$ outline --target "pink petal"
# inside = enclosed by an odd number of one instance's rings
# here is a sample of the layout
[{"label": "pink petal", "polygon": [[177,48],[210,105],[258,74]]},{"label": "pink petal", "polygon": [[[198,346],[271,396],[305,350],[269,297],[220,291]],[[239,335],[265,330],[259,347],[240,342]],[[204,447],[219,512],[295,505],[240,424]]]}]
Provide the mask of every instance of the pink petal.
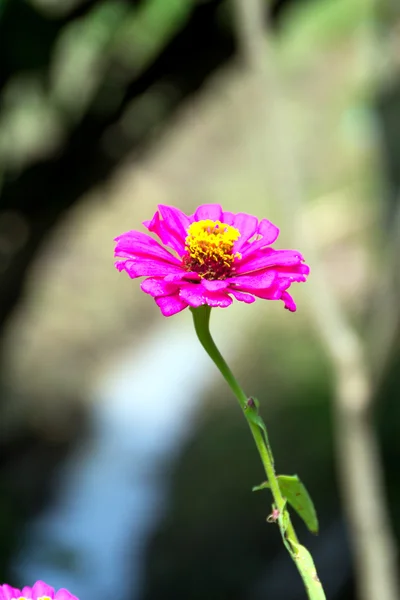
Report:
[{"label": "pink petal", "polygon": [[296,281],[300,282],[302,281],[306,281],[308,275],[310,271],[309,265],[304,264],[300,264],[287,267],[279,266],[277,269],[278,275],[281,276],[289,277],[292,281]]},{"label": "pink petal", "polygon": [[296,306],[290,294],[282,287],[285,283],[286,288],[290,287],[291,281],[289,280],[284,281],[278,281],[279,285],[275,285],[268,289],[264,290],[254,291],[253,294],[257,297],[264,299],[271,300],[283,300],[286,308],[292,312],[296,311]]},{"label": "pink petal", "polygon": [[204,288],[209,291],[219,291],[225,289],[229,286],[229,280],[210,280],[204,279],[200,282]]},{"label": "pink petal", "polygon": [[116,244],[114,255],[117,257],[134,257],[139,256],[147,258],[155,257],[172,263],[173,264],[181,264],[180,260],[174,256],[164,248],[155,240],[148,235],[137,231],[129,231],[115,238]]},{"label": "pink petal", "polygon": [[158,205],[161,216],[165,222],[167,222],[171,229],[183,237],[186,237],[188,229],[192,221],[190,217],[177,208],[172,206],[162,205]]},{"label": "pink petal", "polygon": [[198,273],[192,272],[188,272],[183,270],[179,273],[167,275],[165,278],[165,281],[172,282],[188,281],[191,282],[196,281],[200,281],[201,279],[200,275]]},{"label": "pink petal", "polygon": [[214,221],[219,220],[221,222],[223,213],[222,208],[219,204],[205,204],[200,206],[199,206],[194,214],[194,220],[196,221],[205,220],[209,219]]},{"label": "pink petal", "polygon": [[265,245],[269,245],[275,242],[279,235],[279,228],[270,221],[266,219],[262,219],[259,224],[258,231],[258,235],[263,235],[263,241]]},{"label": "pink petal", "polygon": [[180,293],[180,297],[184,299],[191,307],[198,307],[207,304],[213,307],[227,307],[232,304],[232,300],[228,295],[221,292],[214,292],[208,291],[202,286],[194,284],[188,284],[181,288]]},{"label": "pink petal", "polygon": [[226,224],[230,225],[234,226],[233,225],[235,218],[235,214],[231,212],[227,211],[226,211],[224,212],[223,212],[221,221]]},{"label": "pink petal", "polygon": [[253,237],[257,230],[258,223],[258,219],[256,217],[243,213],[239,213],[235,215],[233,226],[240,231],[240,237],[235,244],[235,251],[240,252],[242,248],[251,237]]},{"label": "pink petal", "polygon": [[300,273],[292,272],[282,272],[280,268],[279,267],[276,271],[276,272],[279,278],[287,279],[291,281],[292,283],[295,282],[304,282],[307,280],[306,276]]},{"label": "pink petal", "polygon": [[0,586],[0,600],[10,600],[13,598],[17,598],[21,597],[22,593],[21,590],[18,589],[8,585],[9,584],[4,584]]},{"label": "pink petal", "polygon": [[299,252],[292,250],[275,250],[271,248],[265,248],[267,249],[260,250],[246,258],[241,259],[235,263],[235,270],[237,274],[241,273],[246,274],[269,267],[284,266],[290,266],[299,264],[303,261],[303,257]]},{"label": "pink petal", "polygon": [[55,596],[55,600],[78,600],[78,598],[63,587],[56,592]]},{"label": "pink petal", "polygon": [[209,306],[213,307],[226,308],[230,306],[233,302],[231,297],[227,294],[220,292],[207,292],[206,297],[206,302]]},{"label": "pink petal", "polygon": [[163,315],[167,317],[171,316],[180,312],[185,309],[189,305],[177,294],[172,295],[160,297],[155,299],[156,304],[158,305]]},{"label": "pink petal", "polygon": [[187,231],[192,221],[190,218],[177,208],[171,206],[159,205],[158,207],[164,223],[165,227],[168,228],[171,238],[174,242],[174,248],[178,253],[180,257],[185,253],[185,242],[187,235]]},{"label": "pink petal", "polygon": [[37,598],[42,598],[40,597],[46,596],[50,598],[54,598],[54,588],[48,585],[44,582],[39,580],[33,585],[32,590],[32,596],[31,596],[33,600],[37,600]]},{"label": "pink petal", "polygon": [[259,224],[257,231],[257,236],[263,236],[259,239],[249,243],[246,247],[244,247],[242,252],[243,256],[248,255],[261,248],[269,245],[276,241],[279,235],[279,228],[274,225],[273,223],[266,219],[262,219]]},{"label": "pink petal", "polygon": [[291,286],[292,282],[292,279],[288,277],[280,277],[276,280],[275,284],[277,288],[278,289],[282,291],[287,289]]},{"label": "pink petal", "polygon": [[255,296],[260,298],[276,300],[281,298],[283,292],[290,287],[291,283],[292,283],[290,279],[278,278],[270,288],[263,289],[259,290],[253,289],[252,292]]},{"label": "pink petal", "polygon": [[254,302],[255,301],[255,297],[249,293],[245,293],[235,289],[229,289],[229,294],[231,294],[239,301],[241,301],[249,304]]},{"label": "pink petal", "polygon": [[160,214],[157,210],[156,212],[151,220],[144,221],[143,224],[149,231],[156,234],[161,240],[165,245],[170,245],[174,249],[175,249],[174,245],[174,241],[171,237],[163,221],[161,221]]},{"label": "pink petal", "polygon": [[144,292],[149,294],[154,297],[164,296],[173,294],[177,292],[178,288],[177,284],[165,281],[164,279],[149,278],[141,282],[140,287]]},{"label": "pink petal", "polygon": [[282,295],[281,299],[283,300],[285,304],[285,308],[292,312],[296,312],[296,305],[293,299],[288,292],[286,292],[286,291],[282,293]]},{"label": "pink petal", "polygon": [[143,224],[152,232],[159,236],[162,242],[172,248],[181,256],[184,254],[185,241],[187,234],[187,230],[191,222],[190,218],[177,208],[163,205],[159,205],[159,211],[156,212],[151,221],[145,221]]},{"label": "pink petal", "polygon": [[181,299],[182,299],[189,305],[196,308],[205,304],[206,304],[205,293],[206,292],[202,286],[197,284],[188,284],[181,288],[179,294]]},{"label": "pink petal", "polygon": [[172,274],[180,274],[183,268],[168,263],[164,261],[152,259],[144,259],[138,258],[135,260],[120,260],[115,263],[115,267],[120,271],[125,270],[131,278],[134,278],[144,276],[163,277]]}]

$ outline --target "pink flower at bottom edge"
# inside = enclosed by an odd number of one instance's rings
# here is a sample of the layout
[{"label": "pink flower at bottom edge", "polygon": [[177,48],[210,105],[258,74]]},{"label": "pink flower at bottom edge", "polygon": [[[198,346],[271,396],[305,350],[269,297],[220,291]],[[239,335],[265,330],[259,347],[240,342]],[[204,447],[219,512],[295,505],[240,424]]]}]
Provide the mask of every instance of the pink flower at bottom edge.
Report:
[{"label": "pink flower at bottom edge", "polygon": [[279,235],[279,229],[265,218],[259,221],[256,217],[243,213],[225,212],[219,204],[200,205],[191,217],[174,207],[160,205],[152,219],[143,223],[150,232],[156,234],[163,245],[147,234],[137,231],[129,231],[115,238],[116,245],[114,254],[117,259],[115,266],[120,271],[125,270],[131,278],[147,277],[141,284],[141,289],[153,297],[164,316],[171,316],[190,306],[197,307],[206,304],[212,307],[226,308],[232,304],[233,298],[246,303],[252,303],[257,298],[272,300],[282,300],[289,311],[296,311],[296,305],[288,290],[293,282],[305,282],[310,270],[300,253],[294,250],[278,250],[271,247]]},{"label": "pink flower at bottom edge", "polygon": [[0,600],[78,600],[78,598],[72,594],[67,589],[62,588],[55,592],[54,588],[41,581],[37,581],[32,588],[27,586],[21,589],[14,588],[7,584],[0,585]]}]

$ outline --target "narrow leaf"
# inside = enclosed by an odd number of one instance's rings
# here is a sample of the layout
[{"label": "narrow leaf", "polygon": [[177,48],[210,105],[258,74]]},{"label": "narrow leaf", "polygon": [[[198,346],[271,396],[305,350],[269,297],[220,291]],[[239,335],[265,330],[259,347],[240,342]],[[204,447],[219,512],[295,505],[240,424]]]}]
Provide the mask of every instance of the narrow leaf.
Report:
[{"label": "narrow leaf", "polygon": [[[282,495],[286,498],[288,502],[303,520],[310,531],[314,533],[318,533],[318,520],[315,508],[310,496],[306,488],[297,475],[292,476],[280,475],[277,478]],[[270,488],[270,487],[268,482],[264,482],[259,485],[253,487],[251,491],[258,491],[264,489]]]},{"label": "narrow leaf", "polygon": [[280,475],[277,478],[282,495],[286,498],[288,502],[303,520],[310,531],[314,533],[318,533],[318,520],[315,508],[310,496],[307,490],[297,475],[292,476]]}]

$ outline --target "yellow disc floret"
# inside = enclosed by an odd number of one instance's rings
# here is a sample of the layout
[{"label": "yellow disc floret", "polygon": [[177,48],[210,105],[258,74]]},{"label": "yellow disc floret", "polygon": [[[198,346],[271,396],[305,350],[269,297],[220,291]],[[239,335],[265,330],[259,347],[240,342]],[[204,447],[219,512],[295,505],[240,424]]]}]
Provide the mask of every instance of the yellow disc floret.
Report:
[{"label": "yellow disc floret", "polygon": [[229,276],[235,258],[241,258],[240,253],[233,253],[234,244],[240,236],[239,230],[225,223],[218,221],[206,220],[202,220],[191,224],[187,231],[187,236],[185,242],[185,246],[186,254],[183,258],[184,264],[188,271],[193,271],[197,273],[202,277],[208,279],[224,279]]},{"label": "yellow disc floret", "polygon": [[[17,598],[11,599],[14,600],[27,600],[29,599],[24,596],[20,596]],[[37,599],[38,600],[51,600],[51,598],[47,596],[42,596]]]}]

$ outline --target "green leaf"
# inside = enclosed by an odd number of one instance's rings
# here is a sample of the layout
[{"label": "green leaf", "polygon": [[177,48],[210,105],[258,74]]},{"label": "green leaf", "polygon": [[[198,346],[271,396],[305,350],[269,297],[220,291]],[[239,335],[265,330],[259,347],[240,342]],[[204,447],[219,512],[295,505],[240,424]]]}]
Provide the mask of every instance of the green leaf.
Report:
[{"label": "green leaf", "polygon": [[[310,531],[314,533],[318,533],[318,520],[315,508],[310,496],[307,490],[297,475],[292,476],[280,475],[277,478],[282,495],[286,498],[288,502],[303,520]],[[270,487],[268,482],[264,482],[259,485],[252,488],[252,491],[257,491],[268,488]]]},{"label": "green leaf", "polygon": [[314,533],[318,533],[318,520],[315,508],[311,498],[307,490],[297,475],[292,476],[280,475],[277,478],[282,495],[286,498],[288,502],[303,520],[310,531]]},{"label": "green leaf", "polygon": [[303,580],[310,600],[327,600],[321,583],[318,577],[314,563],[311,555],[305,547],[299,544],[295,544],[292,556]]}]

